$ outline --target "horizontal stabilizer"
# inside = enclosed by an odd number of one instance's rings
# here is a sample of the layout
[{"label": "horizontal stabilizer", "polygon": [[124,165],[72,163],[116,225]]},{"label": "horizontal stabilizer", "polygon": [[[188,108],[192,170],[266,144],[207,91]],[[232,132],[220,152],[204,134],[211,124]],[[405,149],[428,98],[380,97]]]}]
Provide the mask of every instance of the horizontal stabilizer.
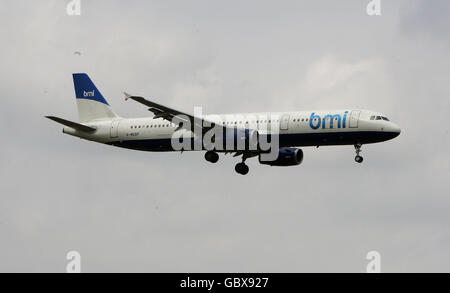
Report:
[{"label": "horizontal stabilizer", "polygon": [[60,118],[52,116],[47,116],[45,117],[56,122],[74,129],[77,130],[84,132],[93,132],[97,129],[88,126],[70,121]]}]

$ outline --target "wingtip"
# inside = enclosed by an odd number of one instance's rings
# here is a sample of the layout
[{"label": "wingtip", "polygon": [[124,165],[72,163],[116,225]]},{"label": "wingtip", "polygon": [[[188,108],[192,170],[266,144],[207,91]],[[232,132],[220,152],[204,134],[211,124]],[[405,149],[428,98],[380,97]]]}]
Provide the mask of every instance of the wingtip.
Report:
[{"label": "wingtip", "polygon": [[126,92],[123,92],[123,93],[125,96],[125,101],[128,101],[129,98],[132,97],[131,95]]}]

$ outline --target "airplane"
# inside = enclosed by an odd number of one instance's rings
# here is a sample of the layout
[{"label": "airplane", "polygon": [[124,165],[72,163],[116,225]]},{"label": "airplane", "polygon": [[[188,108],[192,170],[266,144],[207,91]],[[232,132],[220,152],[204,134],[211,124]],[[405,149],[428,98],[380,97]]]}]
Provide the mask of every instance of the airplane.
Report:
[{"label": "airplane", "polygon": [[[193,115],[156,103],[145,98],[124,93],[127,100],[133,100],[147,107],[154,117],[138,118],[123,118],[117,115],[86,73],[74,73],[73,78],[79,117],[79,123],[53,116],[45,117],[63,125],[63,133],[90,141],[128,149],[154,152],[185,151],[194,150],[189,148],[175,149],[172,136],[181,132],[192,143],[201,141],[199,150],[205,151],[205,158],[208,162],[215,163],[219,161],[219,153],[232,153],[235,157],[242,156],[242,160],[234,166],[237,174],[248,175],[249,169],[245,162],[248,158],[258,157],[261,164],[273,166],[289,166],[300,165],[303,160],[303,152],[300,147],[314,147],[340,145],[353,145],[356,153],[355,160],[358,164],[363,162],[363,158],[360,154],[362,145],[387,141],[395,138],[401,134],[401,128],[389,120],[386,115],[374,111],[355,109],[289,112],[209,115]],[[227,143],[232,141],[227,148],[207,148],[203,142],[206,133],[214,127],[222,130],[223,136],[217,135],[217,139]],[[262,137],[266,136],[267,141],[271,141],[276,134],[278,143],[275,156],[269,161],[261,158],[271,150],[262,148]],[[236,141],[244,141],[243,147],[238,148]],[[200,136],[195,130],[200,129]]]}]

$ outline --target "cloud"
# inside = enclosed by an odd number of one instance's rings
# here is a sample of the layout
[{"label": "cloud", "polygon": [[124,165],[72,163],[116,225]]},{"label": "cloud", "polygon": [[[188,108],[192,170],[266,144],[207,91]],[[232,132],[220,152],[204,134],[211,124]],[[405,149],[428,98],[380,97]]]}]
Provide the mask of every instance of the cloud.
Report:
[{"label": "cloud", "polygon": [[376,61],[372,60],[367,60],[354,63],[347,63],[343,62],[332,55],[328,55],[319,60],[308,69],[306,80],[306,85],[309,91],[329,91],[336,90],[337,87],[345,85],[354,77],[368,72],[376,65]]},{"label": "cloud", "polygon": [[448,16],[448,12],[450,8],[450,2],[443,0],[437,0],[432,2],[421,0],[417,0],[408,3],[404,6],[403,11],[404,16],[401,22],[400,21],[402,31],[409,34],[415,34],[424,37],[432,37],[438,42],[444,42],[448,44],[448,28],[450,25],[450,21]]},{"label": "cloud", "polygon": [[[448,71],[449,65],[444,2],[416,2],[412,10],[404,10],[410,1],[383,2],[382,17],[368,17],[362,1],[287,1],[282,4],[266,1],[230,2],[192,1],[174,4],[166,1],[107,1],[82,1],[82,16],[66,16],[64,1],[19,1],[6,1],[0,13],[0,31],[3,37],[0,73],[2,102],[0,128],[4,138],[1,145],[0,226],[2,241],[0,271],[35,272],[63,272],[67,264],[66,253],[71,250],[81,251],[83,271],[201,272],[249,271],[264,272],[364,272],[366,265],[366,253],[374,249],[381,252],[383,272],[449,271],[448,247],[448,166],[450,138],[446,126],[450,90]],[[355,166],[353,147],[304,148],[305,158],[303,165],[290,168],[278,168],[259,165],[256,160],[249,160],[250,175],[237,177],[233,169],[238,159],[222,155],[218,164],[212,165],[205,161],[201,152],[161,153],[136,152],[92,143],[63,135],[59,126],[42,117],[50,114],[77,119],[71,72],[88,72],[114,109],[125,118],[149,116],[147,109],[136,103],[123,103],[123,91],[140,94],[159,102],[187,111],[200,104],[209,113],[306,110],[320,108],[367,108],[385,113],[402,127],[402,135],[394,141],[363,147],[365,164]]]}]

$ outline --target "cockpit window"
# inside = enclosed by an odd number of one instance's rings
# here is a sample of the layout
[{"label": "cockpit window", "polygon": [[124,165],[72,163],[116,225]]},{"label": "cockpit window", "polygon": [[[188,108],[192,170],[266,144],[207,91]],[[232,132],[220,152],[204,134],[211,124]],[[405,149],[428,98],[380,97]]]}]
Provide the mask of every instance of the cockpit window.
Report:
[{"label": "cockpit window", "polygon": [[383,116],[382,119],[386,121],[390,121],[388,118]]},{"label": "cockpit window", "polygon": [[376,119],[377,120],[382,120],[381,116],[377,116]]},{"label": "cockpit window", "polygon": [[377,116],[371,116],[370,120],[375,120],[375,117]]}]

